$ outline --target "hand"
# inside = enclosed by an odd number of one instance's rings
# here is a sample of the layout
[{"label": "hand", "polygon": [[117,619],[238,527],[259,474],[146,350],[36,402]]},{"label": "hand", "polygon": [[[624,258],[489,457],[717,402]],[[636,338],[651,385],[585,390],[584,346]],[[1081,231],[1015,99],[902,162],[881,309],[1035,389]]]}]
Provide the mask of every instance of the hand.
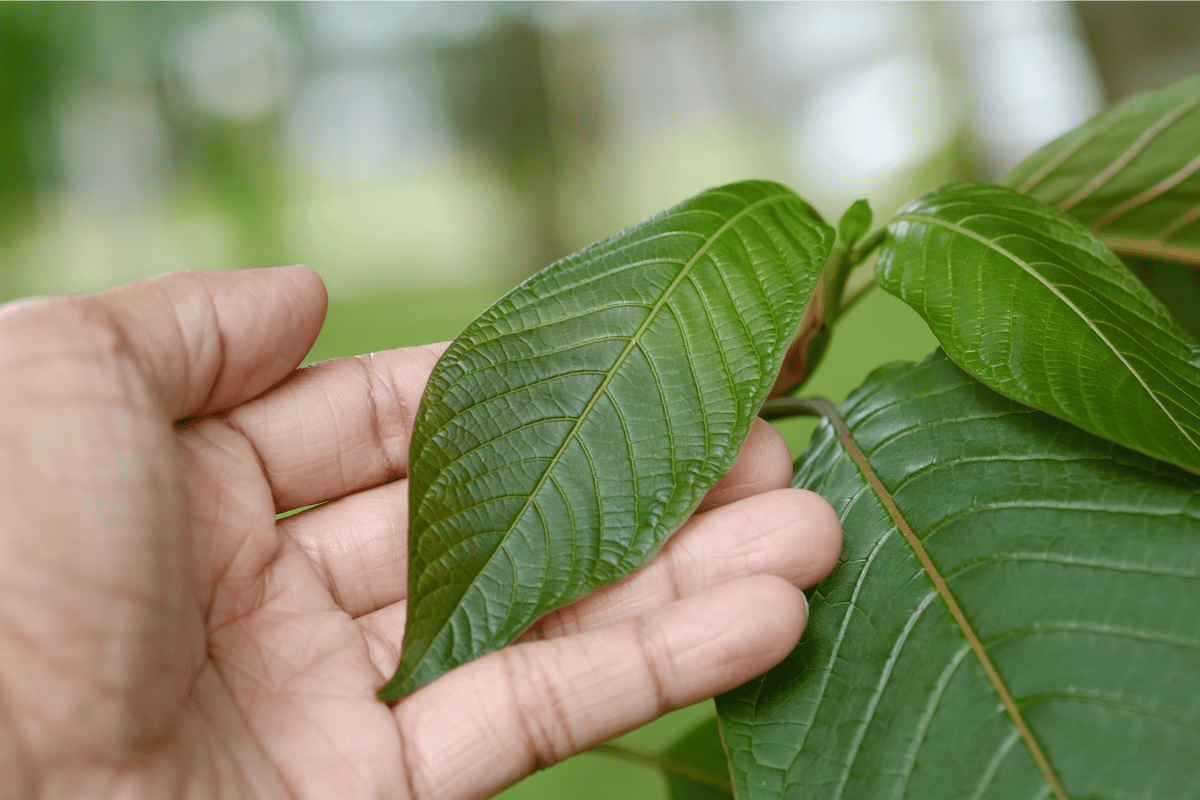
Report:
[{"label": "hand", "polygon": [[[28,301],[0,309],[0,781],[0,797],[394,798],[452,800],[487,796],[539,768],[748,679],[776,663],[795,645],[807,617],[800,591],[830,570],[840,547],[840,525],[828,505],[811,493],[785,488],[790,472],[787,450],[774,428],[758,422],[735,466],[686,525],[642,572],[545,617],[519,643],[449,673],[390,708],[373,695],[396,668],[405,615],[406,463],[413,413],[442,346],[410,348],[296,368],[318,334],[327,302],[321,280],[306,268],[179,274],[89,295]],[[316,503],[323,504],[277,522],[276,513]]]}]

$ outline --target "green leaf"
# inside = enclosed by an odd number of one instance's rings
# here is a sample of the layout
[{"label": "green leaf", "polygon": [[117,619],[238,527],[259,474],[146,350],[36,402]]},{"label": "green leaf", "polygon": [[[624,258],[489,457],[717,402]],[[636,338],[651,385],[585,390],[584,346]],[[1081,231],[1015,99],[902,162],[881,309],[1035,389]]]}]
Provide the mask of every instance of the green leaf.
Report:
[{"label": "green leaf", "polygon": [[880,286],[905,300],[924,317],[948,354],[970,373],[999,392],[1074,423],[1094,433],[1200,473],[1200,345],[1185,333],[1147,289],[1090,233],[1074,219],[1007,188],[960,183],[937,190],[903,208],[890,225],[876,265]]},{"label": "green leaf", "polygon": [[737,797],[742,800],[884,798],[891,800],[1010,800],[1030,798],[1131,798],[1163,800],[1200,796],[1200,627],[1196,613],[1200,587],[1200,479],[996,394],[964,373],[939,351],[919,364],[892,364],[877,370],[839,409],[850,450],[832,423],[823,422],[798,463],[793,485],[818,491],[832,502],[843,520],[845,543],[840,563],[812,594],[809,624],[797,649],[774,670],[717,699]]},{"label": "green leaf", "polygon": [[1188,265],[1135,257],[1126,257],[1122,260],[1150,291],[1169,311],[1182,328],[1193,338],[1200,340],[1200,269]]},{"label": "green leaf", "polygon": [[1194,76],[1168,87],[1133,98],[1109,110],[1042,148],[1013,171],[1004,184],[1071,214],[1102,236],[1108,246],[1117,253],[1200,264],[1200,76]]},{"label": "green leaf", "polygon": [[710,717],[679,738],[658,760],[672,800],[731,800],[732,794],[726,756],[722,743],[716,717]]},{"label": "green leaf", "polygon": [[542,614],[628,575],[648,561],[731,465],[780,366],[834,237],[808,205],[778,183],[746,182],[710,190],[620,234],[587,247],[527,280],[485,312],[456,339],[433,371],[418,413],[411,447],[408,619],[399,669],[379,696],[394,700],[458,665],[509,644]]},{"label": "green leaf", "polygon": [[870,227],[873,217],[868,200],[864,199],[859,199],[852,204],[843,215],[838,226],[839,235],[843,243],[848,247],[852,247],[867,231]]}]

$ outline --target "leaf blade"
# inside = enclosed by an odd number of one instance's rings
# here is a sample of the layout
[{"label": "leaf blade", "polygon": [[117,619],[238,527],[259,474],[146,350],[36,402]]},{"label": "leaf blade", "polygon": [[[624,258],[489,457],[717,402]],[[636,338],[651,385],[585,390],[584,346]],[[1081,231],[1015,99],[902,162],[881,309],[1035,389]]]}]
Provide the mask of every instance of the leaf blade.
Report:
[{"label": "leaf blade", "polygon": [[876,267],[880,285],[913,306],[928,322],[947,353],[967,371],[997,391],[1072,422],[1096,434],[1200,473],[1200,348],[1163,307],[1094,236],[1073,219],[1005,188],[959,183],[932,192],[903,208],[891,224]]},{"label": "leaf blade", "polygon": [[[708,191],[644,223],[591,246],[531,278],[489,309],[453,343],[433,373],[419,412],[410,457],[410,582],[409,619],[400,666],[380,697],[397,698],[457,665],[509,643],[542,614],[641,567],[692,510],[706,489],[731,465],[799,321],[834,234],[805,203],[778,183],[746,182]],[[675,418],[700,420],[701,431],[686,430]]]},{"label": "leaf blade", "polygon": [[868,199],[859,199],[854,202],[844,213],[838,224],[838,231],[840,239],[846,247],[853,247],[869,229],[873,218],[873,214]]},{"label": "leaf blade", "polygon": [[1157,256],[1200,265],[1200,76],[1195,76],[1159,90],[1139,95],[1109,110],[1040,149],[1021,164],[1006,178],[1003,184],[1070,213],[1104,238],[1114,252]]},{"label": "leaf blade", "polygon": [[[1200,481],[1180,470],[1137,454],[996,394],[969,377],[940,352],[919,364],[882,367],[841,406],[841,416],[902,516],[921,539],[986,648],[1069,797],[1182,797],[1200,790],[1192,755],[1200,745],[1200,630],[1173,609],[1200,591]],[[787,797],[990,798],[1050,796],[1049,786],[971,649],[917,559],[831,426],[823,422],[798,464],[793,485],[818,491],[832,501],[843,521],[846,547],[839,565],[813,592],[808,628],[797,650],[777,668],[717,700],[738,797],[748,800]]]}]

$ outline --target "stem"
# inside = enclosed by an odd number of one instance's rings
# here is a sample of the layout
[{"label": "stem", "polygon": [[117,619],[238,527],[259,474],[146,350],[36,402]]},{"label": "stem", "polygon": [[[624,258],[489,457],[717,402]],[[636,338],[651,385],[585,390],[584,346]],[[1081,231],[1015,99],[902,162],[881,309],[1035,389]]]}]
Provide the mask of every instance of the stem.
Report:
[{"label": "stem", "polygon": [[759,413],[761,417],[767,420],[787,418],[796,416],[819,417],[826,415],[823,409],[831,402],[821,397],[789,397],[777,397],[766,401]]},{"label": "stem", "polygon": [[[846,249],[838,255],[838,259],[827,285],[827,319],[831,322],[836,321],[847,308],[844,304],[845,289],[849,276],[857,267],[865,262],[883,242],[887,232],[886,228],[881,228],[855,247]],[[855,295],[854,300],[859,299]]]},{"label": "stem", "polygon": [[607,742],[591,748],[591,752],[602,753],[636,763],[656,768],[689,781],[732,795],[729,783],[716,776],[648,750],[614,742]]},{"label": "stem", "polygon": [[840,241],[836,242],[827,255],[801,325],[785,356],[778,376],[768,395],[772,398],[789,395],[799,389],[813,375],[827,350],[834,325],[844,311],[871,287],[858,286],[847,297],[846,283],[853,270],[871,256],[884,240],[887,229],[881,228],[863,242],[860,247],[850,248]]},{"label": "stem", "polygon": [[877,279],[872,272],[867,279],[862,281],[856,286],[848,288],[839,304],[839,317],[846,312],[878,285]]},{"label": "stem", "polygon": [[868,238],[861,241],[858,246],[854,248],[851,259],[854,265],[861,263],[876,249],[880,246],[886,235],[887,229],[885,227],[878,230]]}]

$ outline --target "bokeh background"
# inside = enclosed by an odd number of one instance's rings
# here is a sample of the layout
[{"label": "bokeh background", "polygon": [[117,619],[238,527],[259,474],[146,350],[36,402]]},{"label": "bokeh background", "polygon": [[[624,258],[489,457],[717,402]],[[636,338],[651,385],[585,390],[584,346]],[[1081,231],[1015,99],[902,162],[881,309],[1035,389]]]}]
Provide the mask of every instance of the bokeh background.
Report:
[{"label": "bokeh background", "polygon": [[[79,292],[181,269],[229,269],[305,262],[323,276],[331,295],[330,315],[309,361],[450,338],[515,282],[552,261],[712,185],[753,177],[775,179],[794,187],[832,221],[857,197],[870,198],[878,220],[926,189],[957,179],[997,180],[1030,152],[1117,100],[1200,71],[1200,3],[426,3],[346,3],[331,4],[0,3],[0,302],[33,294]],[[810,389],[840,399],[879,362],[923,356],[935,343],[923,324],[895,299],[874,292],[845,318]],[[666,786],[654,769],[587,753],[528,779],[504,793],[505,798],[661,798]],[[702,703],[624,737],[628,745],[657,751],[713,711]],[[784,432],[801,448],[809,425],[788,422]]]}]

